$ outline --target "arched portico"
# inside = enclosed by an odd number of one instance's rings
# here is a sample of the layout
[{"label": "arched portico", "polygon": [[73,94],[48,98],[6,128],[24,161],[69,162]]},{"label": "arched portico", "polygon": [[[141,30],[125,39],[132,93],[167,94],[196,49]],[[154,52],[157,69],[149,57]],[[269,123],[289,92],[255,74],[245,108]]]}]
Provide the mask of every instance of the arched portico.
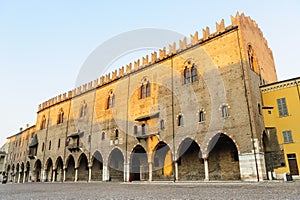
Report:
[{"label": "arched portico", "polygon": [[92,163],[91,176],[91,180],[94,181],[102,181],[103,173],[103,160],[102,156],[99,151],[96,151],[93,156],[92,159]]},{"label": "arched portico", "polygon": [[109,176],[109,180],[114,181],[124,181],[124,157],[121,151],[117,148],[114,148],[110,154],[108,161]]},{"label": "arched portico", "polygon": [[172,178],[173,169],[172,162],[172,153],[170,148],[167,144],[163,142],[160,142],[156,145],[155,150],[153,153],[153,180],[171,180]]},{"label": "arched portico", "polygon": [[239,180],[240,178],[240,174],[239,159],[238,150],[236,145],[230,137],[222,133],[217,133],[211,140],[208,147],[208,155],[209,179],[212,180]]},{"label": "arched portico", "polygon": [[75,179],[75,163],[74,159],[72,155],[69,155],[69,156],[66,162],[65,177],[65,181],[74,181]]},{"label": "arched portico", "polygon": [[148,162],[148,158],[147,154],[145,150],[141,145],[137,145],[133,150],[131,154],[130,161],[130,181],[136,181],[143,180],[147,180],[149,176],[148,177],[149,169]]},{"label": "arched portico", "polygon": [[56,168],[55,181],[60,182],[64,181],[63,180],[63,161],[61,157],[59,156],[56,161]]},{"label": "arched portico", "polygon": [[27,182],[31,181],[31,178],[29,174],[30,174],[30,162],[28,161],[27,160],[26,165],[25,178],[25,182]]},{"label": "arched portico", "polygon": [[51,158],[48,158],[47,162],[46,163],[46,172],[45,170],[46,174],[46,180],[44,181],[49,182],[53,181],[52,180],[53,174],[53,163]]},{"label": "arched portico", "polygon": [[205,176],[204,163],[201,150],[199,146],[195,141],[190,138],[185,138],[187,139],[183,140],[179,147],[178,154],[178,158],[177,162],[178,168],[178,179],[181,180],[204,180]]},{"label": "arched portico", "polygon": [[41,182],[41,175],[42,165],[40,160],[39,159],[35,162],[34,171],[34,177],[35,175],[34,181],[37,182]]},{"label": "arched portico", "polygon": [[85,154],[83,153],[82,153],[79,158],[78,163],[79,163],[78,166],[77,171],[78,169],[78,175],[77,180],[80,181],[88,181],[89,177],[89,175],[88,160]]}]

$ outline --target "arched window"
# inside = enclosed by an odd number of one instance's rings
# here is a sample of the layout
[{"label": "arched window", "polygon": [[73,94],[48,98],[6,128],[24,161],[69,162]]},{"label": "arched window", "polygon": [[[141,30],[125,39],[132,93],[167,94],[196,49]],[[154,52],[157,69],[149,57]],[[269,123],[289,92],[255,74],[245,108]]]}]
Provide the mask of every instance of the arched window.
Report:
[{"label": "arched window", "polygon": [[49,142],[49,150],[51,150],[51,139]]},{"label": "arched window", "polygon": [[180,113],[180,115],[178,115],[177,124],[178,126],[182,126],[183,124],[183,117]]},{"label": "arched window", "polygon": [[135,125],[133,128],[134,135],[137,135],[138,133],[138,127]]},{"label": "arched window", "polygon": [[160,129],[163,130],[164,130],[165,127],[164,120],[161,120],[160,123]]},{"label": "arched window", "polygon": [[109,109],[114,107],[115,97],[112,91],[111,91],[108,97],[107,102],[107,109]]},{"label": "arched window", "polygon": [[190,83],[190,72],[188,68],[189,67],[185,67],[184,72],[184,84],[186,84]]},{"label": "arched window", "polygon": [[83,103],[81,107],[80,114],[80,118],[84,117],[86,115],[87,109],[87,105],[85,101],[83,101]]},{"label": "arched window", "polygon": [[41,123],[40,130],[41,128],[41,130],[46,128],[46,119],[45,114],[42,118]]},{"label": "arched window", "polygon": [[191,78],[192,82],[194,82],[198,81],[198,75],[197,68],[194,64],[191,69]]},{"label": "arched window", "polygon": [[256,58],[256,56],[254,50],[250,44],[248,46],[248,55],[249,63],[250,67],[254,72],[259,73],[258,64]]},{"label": "arched window", "polygon": [[105,132],[102,132],[101,140],[105,140]]},{"label": "arched window", "polygon": [[58,115],[57,124],[59,124],[63,123],[64,117],[64,112],[62,108],[61,108]]},{"label": "arched window", "polygon": [[42,147],[42,151],[44,151],[45,145],[43,142]]},{"label": "arched window", "polygon": [[60,148],[60,139],[58,139],[58,148]]},{"label": "arched window", "polygon": [[204,122],[205,120],[204,112],[202,109],[199,113],[199,122]]},{"label": "arched window", "polygon": [[150,97],[150,83],[148,80],[147,82],[142,84],[141,89],[141,99],[148,97]]},{"label": "arched window", "polygon": [[145,135],[146,134],[146,130],[144,129],[146,129],[146,125],[144,124],[143,123],[141,127],[142,129],[142,135]]},{"label": "arched window", "polygon": [[115,131],[115,139],[118,139],[119,137],[119,133],[117,128]]},{"label": "arched window", "polygon": [[227,105],[223,105],[221,109],[222,113],[222,117],[225,118],[227,118],[229,115],[228,110],[228,106]]}]

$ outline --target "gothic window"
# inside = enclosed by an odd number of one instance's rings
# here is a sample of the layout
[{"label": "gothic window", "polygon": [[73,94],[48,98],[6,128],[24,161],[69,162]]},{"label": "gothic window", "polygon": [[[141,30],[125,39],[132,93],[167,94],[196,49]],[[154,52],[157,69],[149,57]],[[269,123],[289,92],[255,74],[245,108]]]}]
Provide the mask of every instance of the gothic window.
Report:
[{"label": "gothic window", "polygon": [[119,137],[119,133],[117,128],[115,131],[115,139],[117,140]]},{"label": "gothic window", "polygon": [[190,71],[188,67],[185,67],[184,72],[184,84],[186,84],[190,83]]},{"label": "gothic window", "polygon": [[160,129],[163,130],[164,130],[165,127],[164,120],[161,120],[160,123]]},{"label": "gothic window", "polygon": [[64,112],[62,108],[61,108],[58,114],[57,124],[59,124],[63,123],[64,117]]},{"label": "gothic window", "polygon": [[81,107],[80,114],[80,118],[84,117],[86,115],[87,109],[87,105],[85,101],[83,101],[83,103]]},{"label": "gothic window", "polygon": [[113,108],[114,106],[115,101],[115,97],[112,91],[111,91],[108,97],[107,102],[107,109]]},{"label": "gothic window", "polygon": [[102,132],[101,140],[105,140],[105,132]]},{"label": "gothic window", "polygon": [[150,83],[148,80],[146,83],[144,82],[141,87],[141,99],[148,97],[150,97]]},{"label": "gothic window", "polygon": [[137,135],[138,131],[138,127],[135,125],[133,128],[134,135]]},{"label": "gothic window", "polygon": [[204,122],[205,120],[204,112],[202,109],[199,113],[199,122]]},{"label": "gothic window", "polygon": [[198,75],[197,68],[194,64],[191,69],[191,76],[192,82],[194,82],[198,81]]},{"label": "gothic window", "polygon": [[248,48],[248,55],[249,63],[250,67],[254,72],[259,73],[257,59],[256,61],[256,56],[254,51],[251,45],[249,43]]},{"label": "gothic window", "polygon": [[46,121],[45,114],[42,118],[41,123],[40,130],[41,128],[41,130],[46,128]]},{"label": "gothic window", "polygon": [[178,126],[182,126],[183,124],[183,117],[180,113],[180,115],[178,115],[177,124]]},{"label": "gothic window", "polygon": [[221,109],[222,115],[223,118],[227,118],[229,115],[228,110],[228,106],[227,105],[223,105]]}]

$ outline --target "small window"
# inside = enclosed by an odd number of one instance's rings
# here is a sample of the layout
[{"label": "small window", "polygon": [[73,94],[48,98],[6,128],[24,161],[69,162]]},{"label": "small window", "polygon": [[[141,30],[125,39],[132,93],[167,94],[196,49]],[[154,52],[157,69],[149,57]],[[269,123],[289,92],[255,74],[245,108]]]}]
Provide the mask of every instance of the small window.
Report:
[{"label": "small window", "polygon": [[115,131],[115,139],[118,139],[119,137],[119,133],[117,128]]},{"label": "small window", "polygon": [[177,122],[178,126],[182,126],[183,124],[183,116],[181,114],[179,115],[178,116]]},{"label": "small window", "polygon": [[137,135],[138,133],[138,127],[135,125],[133,128],[134,135]]},{"label": "small window", "polygon": [[283,134],[284,143],[292,143],[293,141],[292,137],[292,133],[291,130],[286,130],[288,131],[284,131],[282,132]]},{"label": "small window", "polygon": [[49,142],[49,150],[51,150],[51,139]]},{"label": "small window", "polygon": [[105,140],[105,132],[102,132],[101,140]]},{"label": "small window", "polygon": [[186,84],[190,83],[190,72],[188,67],[185,67],[184,72],[184,84]]},{"label": "small window", "polygon": [[205,121],[204,112],[202,109],[199,113],[199,122],[204,122]]},{"label": "small window", "polygon": [[59,124],[63,123],[64,117],[64,112],[62,108],[61,108],[58,115],[57,124]]},{"label": "small window", "polygon": [[141,129],[142,127],[142,135],[145,135],[146,133],[145,127],[146,129],[145,124],[142,124]]},{"label": "small window", "polygon": [[42,151],[44,151],[45,146],[43,142],[42,147]]},{"label": "small window", "polygon": [[163,130],[164,130],[165,127],[164,120],[161,120],[160,123],[160,129]]},{"label": "small window", "polygon": [[281,98],[277,99],[277,102],[279,114],[280,117],[288,116],[288,111],[287,107],[286,100],[285,98]]},{"label": "small window", "polygon": [[58,139],[58,148],[60,148],[60,139]]},{"label": "small window", "polygon": [[88,137],[88,141],[90,144],[91,140],[91,135],[89,135]]},{"label": "small window", "polygon": [[222,106],[221,112],[222,110],[222,116],[223,118],[227,118],[229,115],[228,111],[228,107],[229,106],[226,105]]},{"label": "small window", "polygon": [[194,64],[191,69],[191,78],[192,82],[194,82],[198,81],[198,75],[197,68]]},{"label": "small window", "polygon": [[268,110],[268,114],[272,114],[272,111],[270,110]]}]

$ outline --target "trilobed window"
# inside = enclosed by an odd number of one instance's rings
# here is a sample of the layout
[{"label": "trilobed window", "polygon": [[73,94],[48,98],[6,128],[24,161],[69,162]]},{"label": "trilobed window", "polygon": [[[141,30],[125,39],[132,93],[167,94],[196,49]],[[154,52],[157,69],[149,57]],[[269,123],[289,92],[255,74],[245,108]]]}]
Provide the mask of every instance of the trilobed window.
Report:
[{"label": "trilobed window", "polygon": [[191,69],[191,81],[194,82],[198,81],[198,73],[196,65],[193,64],[192,68]]},{"label": "trilobed window", "polygon": [[190,83],[191,79],[190,81],[191,76],[190,71],[188,67],[185,67],[184,72],[184,84],[186,84]]},{"label": "trilobed window", "polygon": [[85,101],[83,101],[80,112],[80,117],[84,117],[86,115],[87,111],[87,105]]},{"label": "trilobed window", "polygon": [[107,109],[113,108],[115,103],[115,96],[112,91],[111,91],[107,99]]},{"label": "trilobed window", "polygon": [[183,116],[180,114],[179,113],[177,120],[177,124],[178,126],[182,126],[183,124]]},{"label": "trilobed window", "polygon": [[148,97],[150,97],[150,82],[148,81],[143,83],[142,82],[141,89],[141,99]]},{"label": "trilobed window", "polygon": [[205,117],[204,114],[205,114],[203,110],[202,109],[199,113],[199,122],[204,122],[205,121]]},{"label": "trilobed window", "polygon": [[59,124],[63,123],[64,117],[64,112],[62,108],[59,110],[57,121],[57,124]]},{"label": "trilobed window", "polygon": [[222,117],[223,118],[227,118],[229,116],[228,107],[229,109],[228,105],[223,105],[221,109]]}]

